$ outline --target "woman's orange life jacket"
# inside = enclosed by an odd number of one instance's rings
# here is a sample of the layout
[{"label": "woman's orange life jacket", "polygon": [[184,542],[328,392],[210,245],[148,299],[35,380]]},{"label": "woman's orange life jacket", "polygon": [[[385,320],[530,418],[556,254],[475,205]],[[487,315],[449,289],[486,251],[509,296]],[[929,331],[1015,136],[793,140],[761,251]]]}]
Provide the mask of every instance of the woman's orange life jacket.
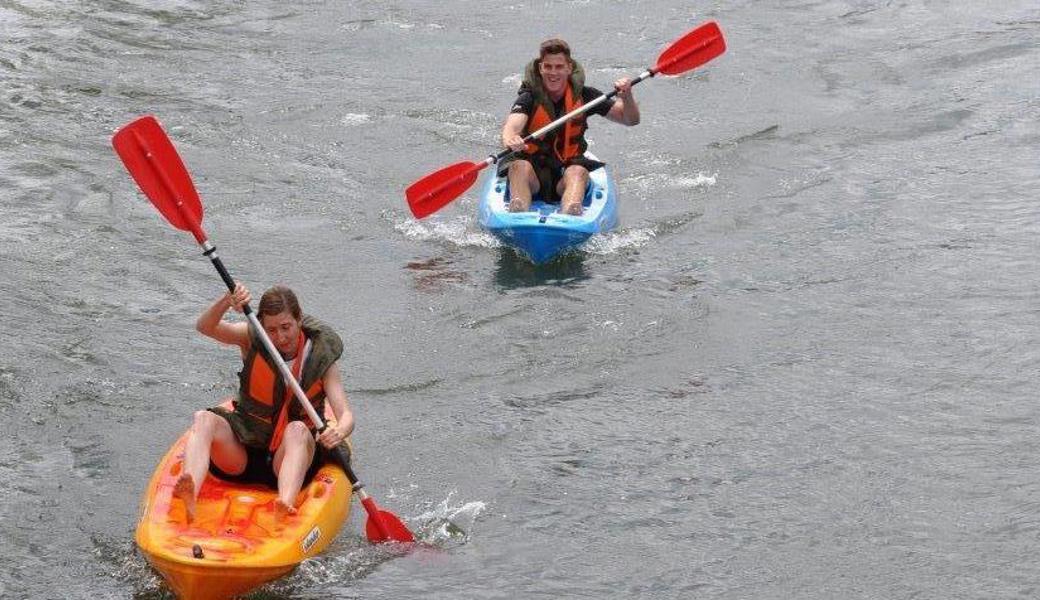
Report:
[{"label": "woman's orange life jacket", "polygon": [[[273,426],[271,438],[267,449],[273,453],[280,446],[285,429],[290,419],[290,412],[300,413],[303,409],[291,410],[296,402],[291,386],[285,385],[277,368],[263,352],[254,343],[244,360],[244,366],[240,376],[239,405],[251,416]],[[304,392],[319,415],[324,413],[325,390],[322,377],[317,377]],[[303,384],[301,377],[307,346],[307,339],[302,330],[297,345],[297,352],[290,369],[295,379]],[[309,420],[305,420],[309,428],[314,429],[313,425]]]}]

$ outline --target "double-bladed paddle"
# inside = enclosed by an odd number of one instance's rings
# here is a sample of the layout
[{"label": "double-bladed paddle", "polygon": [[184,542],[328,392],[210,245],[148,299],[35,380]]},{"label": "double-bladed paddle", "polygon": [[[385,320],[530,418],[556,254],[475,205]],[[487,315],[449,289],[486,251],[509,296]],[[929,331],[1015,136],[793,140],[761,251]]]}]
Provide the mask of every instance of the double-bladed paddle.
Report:
[{"label": "double-bladed paddle", "polygon": [[[430,174],[415,182],[406,189],[406,198],[412,214],[419,220],[437,211],[465,192],[475,181],[479,171],[513,153],[512,149],[506,149],[477,163],[466,161],[455,163]],[[674,42],[659,55],[656,64],[645,71],[632,81],[632,86],[656,75],[676,76],[702,65],[722,54],[725,50],[725,42],[719,26],[712,20],[695,28]],[[566,114],[525,137],[525,143],[542,137],[573,118],[616,96],[617,89],[604,94]]]},{"label": "double-bladed paddle", "polygon": [[[144,116],[121,128],[111,139],[115,150],[142,191],[166,219],[177,229],[191,232],[203,250],[203,254],[209,258],[229,290],[234,291],[235,283],[221,261],[201,226],[203,211],[201,202],[189,174],[176,150],[157,120],[151,116]],[[345,472],[369,517],[366,523],[366,535],[371,542],[414,542],[413,535],[397,516],[389,511],[380,509],[366,492],[351,468],[349,454],[341,447],[336,447],[332,452],[333,457]],[[283,379],[289,386],[319,433],[325,430],[327,425],[317,413],[272,342],[250,306],[246,303],[242,310],[259,336],[268,352],[274,359]]]}]

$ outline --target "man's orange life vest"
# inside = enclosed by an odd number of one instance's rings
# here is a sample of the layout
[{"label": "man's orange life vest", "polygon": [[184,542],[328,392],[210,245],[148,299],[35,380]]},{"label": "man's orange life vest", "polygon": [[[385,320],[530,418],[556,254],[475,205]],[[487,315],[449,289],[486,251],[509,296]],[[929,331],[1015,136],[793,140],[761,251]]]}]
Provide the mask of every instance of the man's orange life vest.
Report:
[{"label": "man's orange life vest", "polygon": [[[539,69],[539,59],[534,59],[526,65],[520,90],[529,90],[534,99],[534,108],[522,132],[523,137],[549,124],[561,116],[574,110],[581,106],[585,80],[583,67],[578,62],[571,59],[572,72],[567,82],[564,94],[562,112],[558,113],[555,104],[548,96],[544,88]],[[587,128],[586,115],[582,114],[573,118],[561,126],[545,135],[542,139],[527,144],[526,153],[531,156],[539,155],[553,161],[565,164],[570,160],[582,157],[587,149],[587,142],[584,137]]]},{"label": "man's orange life vest", "polygon": [[[585,113],[572,118],[555,130],[546,134],[541,140],[535,140],[527,144],[526,152],[531,155],[540,153],[550,154],[564,164],[571,159],[583,156],[588,144],[584,137],[587,127]],[[561,116],[582,106],[581,96],[573,90],[571,82],[565,88],[563,110],[562,114],[555,114],[555,110],[547,110],[546,104],[536,101],[534,111],[528,120],[522,135],[526,136],[549,124]]]}]

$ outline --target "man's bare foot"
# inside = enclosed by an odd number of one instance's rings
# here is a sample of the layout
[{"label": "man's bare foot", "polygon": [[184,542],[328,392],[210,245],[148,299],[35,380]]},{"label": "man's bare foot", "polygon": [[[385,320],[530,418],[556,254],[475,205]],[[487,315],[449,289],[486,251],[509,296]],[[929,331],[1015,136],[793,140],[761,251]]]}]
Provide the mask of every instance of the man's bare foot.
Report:
[{"label": "man's bare foot", "polygon": [[526,212],[529,208],[529,204],[525,202],[519,198],[512,198],[508,206],[508,212]]},{"label": "man's bare foot", "polygon": [[583,213],[582,204],[571,204],[561,208],[561,213],[574,216],[579,216]]},{"label": "man's bare foot", "polygon": [[178,479],[173,490],[173,497],[181,499],[184,503],[185,507],[186,519],[189,524],[194,520],[195,514],[195,487],[193,479],[189,473],[183,472]]},{"label": "man's bare foot", "polygon": [[276,521],[280,523],[284,521],[287,516],[296,515],[298,511],[294,506],[285,504],[280,498],[275,500],[274,506]]}]

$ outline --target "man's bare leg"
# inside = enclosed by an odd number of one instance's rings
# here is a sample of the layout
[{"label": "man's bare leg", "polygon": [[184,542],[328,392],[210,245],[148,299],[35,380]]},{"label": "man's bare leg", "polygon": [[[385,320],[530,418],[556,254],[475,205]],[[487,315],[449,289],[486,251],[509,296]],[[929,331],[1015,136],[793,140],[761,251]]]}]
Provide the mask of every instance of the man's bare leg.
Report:
[{"label": "man's bare leg", "polygon": [[508,209],[511,212],[524,212],[530,209],[533,194],[537,193],[541,187],[534,169],[530,162],[526,160],[517,159],[509,164],[508,173],[509,188],[511,196]]},{"label": "man's bare leg", "polygon": [[560,212],[569,215],[581,215],[583,210],[582,205],[589,179],[589,172],[585,167],[578,165],[572,165],[567,167],[558,186],[561,196]]}]

